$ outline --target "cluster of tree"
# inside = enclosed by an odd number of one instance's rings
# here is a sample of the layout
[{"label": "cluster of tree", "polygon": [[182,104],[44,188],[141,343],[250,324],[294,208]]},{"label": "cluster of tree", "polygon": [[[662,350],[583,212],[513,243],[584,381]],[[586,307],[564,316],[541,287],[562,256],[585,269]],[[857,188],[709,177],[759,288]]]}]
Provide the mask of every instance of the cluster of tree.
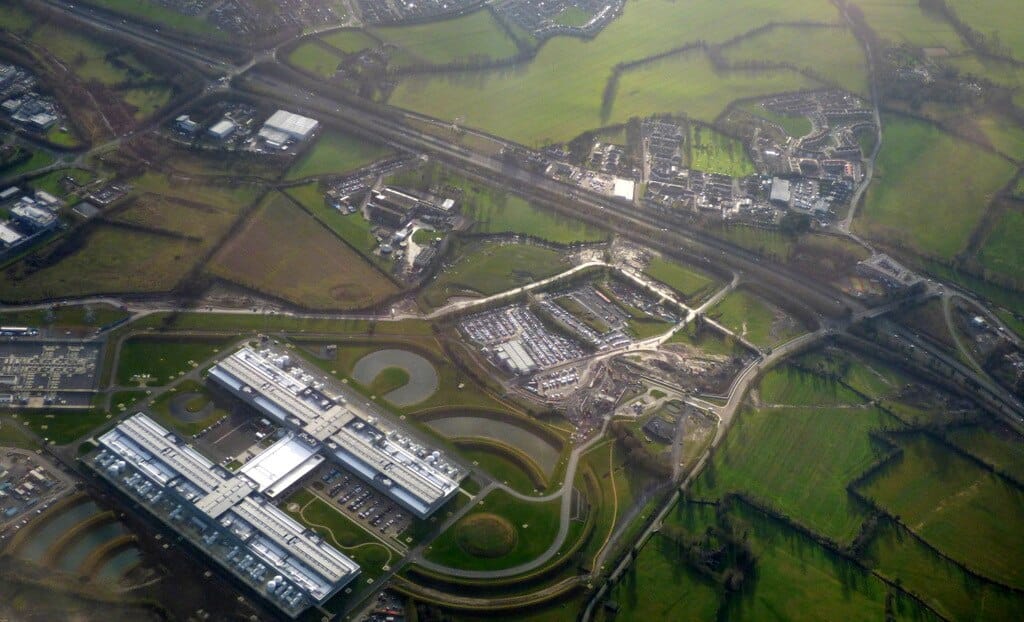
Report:
[{"label": "cluster of tree", "polygon": [[620,421],[613,421],[609,428],[615,440],[627,450],[627,462],[659,478],[666,478],[672,476],[672,469],[666,460],[662,459],[648,451],[643,442],[636,438],[624,423]]},{"label": "cluster of tree", "polygon": [[670,541],[680,559],[699,572],[732,592],[739,592],[746,582],[756,577],[757,559],[748,542],[746,532],[738,536],[727,529],[712,525],[699,537],[694,537],[682,527],[666,523],[659,532]]}]

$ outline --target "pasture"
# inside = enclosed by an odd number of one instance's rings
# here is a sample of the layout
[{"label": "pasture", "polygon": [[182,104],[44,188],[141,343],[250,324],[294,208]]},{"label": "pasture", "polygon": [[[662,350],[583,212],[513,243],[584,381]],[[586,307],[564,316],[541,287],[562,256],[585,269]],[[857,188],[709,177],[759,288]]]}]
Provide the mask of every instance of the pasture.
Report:
[{"label": "pasture", "polygon": [[345,54],[350,54],[355,53],[367,48],[376,47],[380,42],[361,30],[343,29],[326,34],[321,35],[319,39],[330,46]]},{"label": "pasture", "polygon": [[849,496],[846,485],[880,458],[883,450],[867,433],[895,421],[875,408],[786,408],[749,409],[742,411],[709,468],[696,481],[692,492],[696,498],[717,499],[729,492],[745,492],[764,503],[779,510],[798,522],[840,543],[851,541],[866,516],[866,510]]},{"label": "pasture", "polygon": [[210,264],[209,271],[214,275],[303,307],[326,309],[352,309],[370,306],[397,292],[396,286],[318,222],[295,206],[281,194],[271,194],[259,210],[238,232],[222,246]]},{"label": "pasture", "polygon": [[886,522],[870,541],[865,554],[867,565],[890,580],[898,580],[903,588],[919,596],[940,615],[951,620],[1013,620],[1024,604],[1024,596],[970,575],[957,565],[944,559],[929,549],[904,530]]},{"label": "pasture", "polygon": [[904,43],[918,47],[945,47],[951,54],[964,50],[964,45],[952,26],[938,14],[923,10],[917,0],[863,0],[858,3],[868,24],[879,37],[897,43]]},{"label": "pasture", "polygon": [[1007,428],[994,424],[979,424],[955,429],[946,433],[946,439],[970,454],[1021,481],[1024,481],[1024,439],[1018,434]]},{"label": "pasture", "polygon": [[868,88],[867,68],[864,52],[849,28],[835,26],[778,26],[766,32],[739,40],[735,44],[724,47],[723,52],[726,60],[731,63],[761,63],[765,62],[790,64],[838,87],[862,96],[867,96]]},{"label": "pasture", "polygon": [[418,299],[421,306],[427,309],[440,308],[449,298],[462,296],[475,297],[492,295],[537,281],[567,269],[568,265],[563,265],[561,253],[539,246],[524,244],[479,243],[459,247],[450,265],[436,276],[419,294]]},{"label": "pasture", "polygon": [[987,36],[990,44],[997,40],[1017,61],[1024,60],[1024,31],[1019,27],[1024,21],[1024,6],[1016,2],[1007,3],[996,0],[948,0],[950,7],[954,9],[960,19],[972,28]]},{"label": "pasture", "polygon": [[1007,209],[998,219],[978,253],[978,261],[988,270],[1005,279],[1020,280],[1024,267],[1024,247],[1021,243],[1024,238],[1024,213],[1016,209]]},{"label": "pasture", "polygon": [[[637,0],[624,6],[623,14],[592,40],[561,36],[546,41],[532,61],[518,68],[460,72],[443,75],[411,76],[401,80],[389,103],[445,120],[465,117],[465,124],[532,146],[571,138],[586,130],[632,116],[685,110],[693,117],[710,121],[733,99],[809,84],[804,78],[768,74],[717,76],[704,56],[698,54],[690,62],[663,67],[645,76],[625,75],[610,118],[602,120],[601,107],[606,83],[617,64],[642,59],[699,40],[719,43],[769,22],[802,20],[835,23],[839,16],[831,4],[809,0],[782,3],[760,0],[744,3],[740,12],[736,1],[698,0],[683,5],[665,0]],[[744,84],[746,77],[756,84]],[[633,88],[624,83],[633,79]],[[630,96],[630,88],[639,90]]]},{"label": "pasture", "polygon": [[299,156],[286,175],[286,179],[292,180],[327,175],[339,175],[357,169],[393,155],[393,151],[383,146],[355,136],[335,130],[326,130],[317,138],[315,143]]},{"label": "pasture", "polygon": [[489,10],[479,10],[469,14],[449,19],[418,24],[392,27],[374,28],[369,32],[375,37],[402,50],[406,53],[398,56],[398,65],[441,65],[499,59],[515,55],[518,51],[515,43],[496,21]]},{"label": "pasture", "polygon": [[663,283],[682,295],[687,303],[692,303],[709,295],[718,281],[714,278],[689,266],[659,256],[652,259],[644,273],[648,276]]},{"label": "pasture", "polygon": [[791,365],[781,365],[773,368],[762,377],[758,386],[761,401],[767,404],[774,404],[790,406],[828,406],[844,404],[861,404],[865,401],[851,390],[833,379],[826,376],[810,373]]},{"label": "pasture", "polygon": [[326,204],[323,193],[315,182],[302,185],[289,188],[286,193],[298,201],[308,212],[366,259],[384,269],[389,269],[393,261],[372,252],[379,244],[372,232],[370,223],[360,214],[346,214]]},{"label": "pasture", "polygon": [[981,575],[1019,589],[1024,585],[1024,569],[1015,561],[1024,549],[1024,532],[1017,528],[1024,519],[1024,492],[920,434],[899,439],[905,454],[859,487],[859,491],[896,516],[909,528],[938,550]]},{"label": "pasture", "polygon": [[864,207],[858,214],[855,227],[869,236],[926,256],[950,259],[964,249],[971,234],[982,218],[995,193],[1011,179],[1015,171],[1005,160],[949,135],[930,124],[889,114],[883,119],[886,135],[877,163],[877,178],[868,191]]}]

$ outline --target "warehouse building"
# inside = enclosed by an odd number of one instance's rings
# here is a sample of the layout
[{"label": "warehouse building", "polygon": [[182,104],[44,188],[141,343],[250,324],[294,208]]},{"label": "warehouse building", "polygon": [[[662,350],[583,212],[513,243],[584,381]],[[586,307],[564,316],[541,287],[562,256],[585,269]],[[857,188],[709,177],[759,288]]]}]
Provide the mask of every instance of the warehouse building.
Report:
[{"label": "warehouse building", "polygon": [[[276,507],[259,490],[265,481],[290,477],[290,471],[274,476],[268,467],[291,449],[281,449],[295,441],[294,437],[283,439],[274,454],[252,470],[262,470],[262,481],[243,474],[234,475],[216,465],[151,419],[139,412],[99,438],[100,450],[85,462],[100,476],[192,544],[195,548],[227,570],[230,574],[292,618],[311,606],[323,603],[354,579],[359,573],[358,565]],[[286,466],[294,461],[289,459],[281,462]]]},{"label": "warehouse building", "polygon": [[266,416],[296,432],[319,442],[319,451],[353,472],[379,491],[420,518],[427,518],[458,492],[460,481],[467,475],[466,470],[451,462],[438,451],[388,421],[387,414],[352,391],[336,383],[328,387],[329,378],[317,376],[293,362],[289,355],[269,349],[258,351],[249,347],[244,347],[218,362],[210,371],[210,378]]},{"label": "warehouse building", "polygon": [[317,120],[283,110],[277,110],[263,125],[258,134],[259,138],[271,147],[283,149],[292,141],[299,142],[309,138],[320,124]]}]

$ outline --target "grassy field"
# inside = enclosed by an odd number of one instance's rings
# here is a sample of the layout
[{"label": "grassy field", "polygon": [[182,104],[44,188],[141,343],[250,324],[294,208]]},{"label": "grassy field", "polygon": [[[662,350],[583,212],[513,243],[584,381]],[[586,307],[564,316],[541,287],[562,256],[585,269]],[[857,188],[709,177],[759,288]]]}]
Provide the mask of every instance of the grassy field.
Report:
[{"label": "grassy field", "polygon": [[466,463],[478,465],[498,481],[521,493],[531,494],[537,487],[531,478],[515,460],[509,458],[506,454],[495,448],[481,446],[472,448],[468,447],[460,447],[459,452]]},{"label": "grassy field", "polygon": [[1024,59],[1024,33],[1019,25],[1024,22],[1024,7],[1019,3],[1004,3],[997,0],[949,0],[949,4],[966,24],[991,38],[995,35],[1001,44],[1007,47],[1012,56],[1018,60]]},{"label": "grassy field", "polygon": [[142,384],[162,385],[174,381],[182,374],[193,370],[195,365],[204,361],[218,352],[226,343],[222,340],[191,340],[180,338],[166,339],[162,338],[134,337],[124,341],[121,347],[116,378],[116,382],[121,385],[130,385],[136,382],[135,377],[148,377],[150,382]]},{"label": "grassy field", "polygon": [[228,34],[216,28],[213,24],[198,16],[190,16],[155,3],[141,3],[136,0],[89,0],[88,4],[94,4],[114,12],[164,26],[184,33],[218,39],[228,38]]},{"label": "grassy field", "polygon": [[881,448],[869,437],[868,432],[894,422],[875,408],[797,408],[748,409],[742,412],[709,469],[700,476],[694,487],[694,496],[714,500],[731,491],[746,492],[810,528],[839,542],[849,542],[855,535],[866,515],[864,508],[855,503],[846,491],[846,485],[880,457]]},{"label": "grassy field", "polygon": [[408,54],[399,57],[399,65],[412,64],[440,65],[509,57],[518,53],[515,43],[499,25],[488,10],[479,10],[469,14],[451,19],[413,25],[372,29],[371,33],[384,42],[396,46]]},{"label": "grassy field", "polygon": [[[466,124],[530,145],[573,138],[582,131],[604,125],[601,110],[606,81],[615,65],[661,53],[698,40],[719,42],[772,21],[810,20],[835,23],[838,13],[827,3],[805,0],[783,3],[760,0],[746,3],[741,12],[731,3],[712,0],[695,0],[684,5],[663,0],[637,0],[626,5],[621,16],[590,41],[567,36],[549,39],[530,63],[518,70],[471,71],[442,77],[438,76],[409,77],[400,82],[389,103],[446,120],[464,117]],[[734,98],[806,86],[810,82],[791,72],[772,74],[733,73],[717,76],[704,56],[697,53],[625,75],[608,122],[623,121],[634,115],[685,110],[693,117],[711,121]]]},{"label": "grassy field", "polygon": [[886,136],[878,160],[878,177],[869,190],[864,208],[858,215],[856,226],[864,233],[892,244],[905,247],[927,256],[950,259],[962,250],[996,191],[1008,182],[1014,173],[1013,167],[1000,158],[944,133],[932,125],[902,117],[889,115],[883,120]]},{"label": "grassy field", "polygon": [[[550,545],[559,526],[559,500],[536,503],[530,503],[518,500],[502,490],[498,490],[491,493],[462,519],[438,537],[425,551],[426,558],[434,562],[465,569],[491,570],[507,568],[529,561],[544,552]],[[464,524],[478,514],[493,514],[505,520],[515,531],[515,542],[505,554],[494,556],[469,554],[460,544],[459,540],[465,538]]]},{"label": "grassy field", "polygon": [[59,445],[65,445],[70,443],[108,421],[108,415],[98,409],[89,411],[73,412],[60,412],[54,413],[40,412],[24,413],[17,415],[18,420],[46,441]]},{"label": "grassy field", "polygon": [[0,447],[15,447],[34,450],[39,448],[39,444],[28,432],[25,427],[13,420],[2,420],[0,423]]},{"label": "grassy field", "polygon": [[[713,507],[682,503],[668,517],[667,523],[681,526],[689,537],[701,538],[710,526],[741,536],[756,557],[756,572],[747,577],[741,590],[731,593],[718,583],[691,570],[678,547],[667,535],[657,535],[650,540],[627,575],[613,593],[623,610],[613,618],[602,611],[596,619],[600,621],[671,619],[704,620],[792,620],[805,618],[827,620],[880,620],[886,617],[887,586],[854,564],[835,555],[805,536],[745,506],[732,507],[719,521]],[[892,605],[895,620],[931,619],[906,599],[895,599]]]},{"label": "grassy field", "polygon": [[652,259],[645,271],[646,275],[663,283],[683,295],[686,302],[691,303],[701,299],[710,294],[717,281],[709,275],[674,261],[659,256]]},{"label": "grassy field", "polygon": [[31,272],[27,271],[24,263],[19,263],[8,269],[0,289],[0,296],[7,300],[21,301],[80,296],[98,293],[141,293],[170,291],[194,265],[200,246],[197,242],[102,225],[92,227],[86,235],[82,245],[56,263]]},{"label": "grassy field", "polygon": [[391,558],[391,554],[384,545],[336,509],[306,489],[300,489],[287,498],[281,507],[292,517],[316,531],[330,544],[361,565],[363,580],[367,577],[377,577]]},{"label": "grassy field", "polygon": [[[218,397],[211,393],[203,384],[190,380],[185,380],[159,395],[153,402],[149,410],[161,424],[185,437],[191,437],[206,429],[227,415],[230,405],[224,396]],[[187,420],[172,412],[171,402],[180,396],[186,396],[180,406],[193,415],[210,406],[200,419],[191,418]]]},{"label": "grassy field", "polygon": [[1004,278],[1013,279],[1020,279],[1024,268],[1024,247],[1021,243],[1024,238],[1024,214],[1020,211],[1011,209],[1004,212],[999,218],[978,253],[978,259],[985,268]]},{"label": "grassy field", "polygon": [[1016,527],[1024,520],[1024,493],[924,436],[901,439],[904,456],[861,486],[859,491],[899,517],[912,530],[937,549],[982,575],[1020,589],[1024,584],[1024,568],[1015,561],[1024,548],[1024,533]]},{"label": "grassy field", "polygon": [[761,378],[758,388],[761,400],[765,403],[792,406],[826,406],[846,404],[861,404],[865,401],[851,390],[835,380],[818,374],[809,373],[791,365],[782,365],[773,368]]},{"label": "grassy field", "polygon": [[70,177],[75,180],[78,184],[84,185],[96,179],[96,174],[87,170],[76,168],[67,168],[47,173],[28,182],[33,188],[46,191],[60,198],[66,197],[67,193],[60,189],[60,180],[66,177]]},{"label": "grassy field", "polygon": [[[977,126],[984,134],[992,148],[1018,161],[1024,160],[1024,127],[1004,117],[992,114],[977,117],[974,121]],[[1024,90],[1024,79],[1015,87],[1019,91]],[[1024,68],[1020,71],[1024,75]]]},{"label": "grassy field", "polygon": [[951,52],[963,51],[964,46],[952,26],[939,15],[922,10],[917,0],[862,0],[857,3],[864,13],[867,23],[880,37],[898,43],[906,43],[913,46],[924,47],[944,47]]},{"label": "grassy field", "polygon": [[295,66],[326,78],[332,77],[336,72],[341,59],[339,55],[314,41],[307,41],[294,49],[287,55],[287,62]]},{"label": "grassy field", "polygon": [[301,203],[312,215],[365,258],[385,270],[390,270],[393,260],[372,252],[379,244],[372,232],[370,223],[360,214],[345,214],[325,203],[323,192],[319,189],[316,181],[308,184],[289,188],[286,192]]},{"label": "grassy field", "polygon": [[711,128],[694,124],[690,124],[688,145],[690,158],[690,167],[697,170],[722,174],[737,177],[741,177],[754,174],[756,170],[746,151],[742,142],[720,133]]},{"label": "grassy field", "polygon": [[330,129],[316,139],[316,143],[302,154],[288,171],[286,178],[291,180],[330,174],[339,175],[362,167],[394,154],[390,149],[354,136]]},{"label": "grassy field", "polygon": [[753,343],[760,346],[768,346],[784,341],[801,333],[799,324],[779,309],[762,299],[745,290],[736,290],[731,292],[709,311],[709,316],[733,331],[738,335],[743,336]]},{"label": "grassy field", "polygon": [[866,96],[868,89],[867,68],[863,51],[850,30],[843,27],[819,27],[781,26],[752,37],[746,38],[723,49],[726,60],[732,63],[763,62],[789,63],[855,94]]},{"label": "grassy field", "polygon": [[730,336],[710,328],[698,330],[693,322],[674,334],[667,343],[670,344],[677,343],[689,345],[707,354],[712,355],[740,356],[748,351]]},{"label": "grassy field", "polygon": [[348,54],[354,53],[370,47],[376,47],[379,43],[378,41],[364,32],[359,30],[344,29],[319,36],[320,40],[343,53]]},{"label": "grassy field", "polygon": [[257,214],[233,237],[221,247],[210,266],[211,272],[217,276],[306,307],[332,309],[350,309],[370,306],[395,293],[396,286],[329,231],[280,194],[269,195]]},{"label": "grassy field", "polygon": [[869,566],[891,580],[899,580],[903,588],[919,596],[939,614],[950,620],[1013,620],[1024,603],[1024,596],[971,576],[958,566],[940,557],[903,530],[888,523],[881,528],[868,547],[866,555]]},{"label": "grassy field", "polygon": [[561,262],[562,257],[560,252],[533,245],[484,243],[469,245],[459,248],[459,253],[451,266],[440,273],[420,292],[418,299],[422,307],[432,309],[441,306],[450,298],[458,296],[486,296],[495,294],[545,278],[569,268]]},{"label": "grassy field", "polygon": [[54,158],[47,152],[40,150],[33,150],[27,160],[9,168],[0,168],[0,174],[6,177],[11,177],[20,175],[34,171],[50,165],[54,162]]},{"label": "grassy field", "polygon": [[518,233],[559,244],[570,244],[576,242],[594,242],[607,239],[608,233],[578,220],[532,204],[509,192],[473,181],[436,165],[429,165],[404,171],[388,178],[387,183],[400,187],[429,192],[433,188],[452,188],[461,193],[454,196],[459,210],[474,221],[470,230],[477,233]]},{"label": "grassy field", "polygon": [[959,428],[947,433],[946,438],[958,447],[1018,479],[1024,482],[1024,439],[1013,431],[999,426],[979,424],[972,426]]},{"label": "grassy field", "polygon": [[741,106],[741,108],[755,115],[776,123],[790,136],[798,138],[810,134],[812,127],[810,120],[803,116],[793,116],[780,114],[767,110],[757,103],[749,103]]}]

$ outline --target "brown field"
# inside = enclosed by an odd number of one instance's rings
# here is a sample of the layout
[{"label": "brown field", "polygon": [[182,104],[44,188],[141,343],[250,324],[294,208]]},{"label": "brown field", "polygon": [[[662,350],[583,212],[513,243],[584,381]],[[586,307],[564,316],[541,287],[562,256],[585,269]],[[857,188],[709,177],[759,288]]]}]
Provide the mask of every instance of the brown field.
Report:
[{"label": "brown field", "polygon": [[281,194],[270,194],[253,218],[219,250],[209,269],[214,275],[303,307],[319,309],[356,309],[370,306],[397,292],[397,287],[384,275],[368,264],[355,252]]}]

